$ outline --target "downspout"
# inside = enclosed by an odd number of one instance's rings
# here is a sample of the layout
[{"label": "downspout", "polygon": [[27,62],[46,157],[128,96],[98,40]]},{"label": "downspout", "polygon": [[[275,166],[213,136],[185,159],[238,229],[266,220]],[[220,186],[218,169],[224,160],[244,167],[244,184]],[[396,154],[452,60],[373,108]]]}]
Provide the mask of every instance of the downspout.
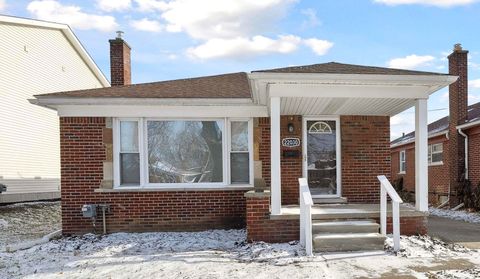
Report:
[{"label": "downspout", "polygon": [[[449,181],[448,188],[448,193],[447,200],[438,206],[436,207],[439,208],[439,209],[444,207],[445,205],[449,204],[450,200],[450,197],[451,185]],[[449,140],[449,131],[447,131],[445,135],[447,140]]]},{"label": "downspout", "polygon": [[469,161],[468,152],[468,135],[464,133],[461,129],[462,128],[457,128],[458,131],[460,135],[462,135],[464,137],[465,145],[465,179],[468,179],[469,166],[468,161]]}]

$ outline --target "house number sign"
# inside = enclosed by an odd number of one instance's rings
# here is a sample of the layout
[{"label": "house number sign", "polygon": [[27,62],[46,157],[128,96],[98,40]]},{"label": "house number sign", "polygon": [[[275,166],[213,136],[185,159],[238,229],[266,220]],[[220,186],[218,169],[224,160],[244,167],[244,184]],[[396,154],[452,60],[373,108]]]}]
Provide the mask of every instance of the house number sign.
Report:
[{"label": "house number sign", "polygon": [[300,146],[301,140],[300,142],[300,138],[285,138],[283,139],[282,140],[282,146],[285,147],[296,147]]}]

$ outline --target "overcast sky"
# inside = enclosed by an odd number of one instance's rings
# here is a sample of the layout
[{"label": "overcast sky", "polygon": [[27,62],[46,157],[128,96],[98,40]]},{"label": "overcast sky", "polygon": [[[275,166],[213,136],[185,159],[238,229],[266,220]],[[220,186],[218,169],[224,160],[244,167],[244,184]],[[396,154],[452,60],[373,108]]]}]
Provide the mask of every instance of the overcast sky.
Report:
[{"label": "overcast sky", "polygon": [[[132,48],[132,78],[134,83],[174,79],[214,74],[336,61],[346,63],[380,66],[441,72],[447,72],[446,56],[450,53],[454,43],[460,43],[470,51],[469,64],[470,93],[469,104],[480,102],[480,0],[313,0],[309,1],[285,0],[113,0],[80,1],[68,0],[0,0],[0,13],[9,15],[41,19],[69,24],[104,73],[109,78],[108,39],[114,38],[116,29],[124,31],[126,39]],[[429,101],[429,121],[433,121],[448,114],[448,91],[444,89],[432,95]],[[391,118],[391,137],[395,138],[414,129],[414,113],[411,109]]]}]

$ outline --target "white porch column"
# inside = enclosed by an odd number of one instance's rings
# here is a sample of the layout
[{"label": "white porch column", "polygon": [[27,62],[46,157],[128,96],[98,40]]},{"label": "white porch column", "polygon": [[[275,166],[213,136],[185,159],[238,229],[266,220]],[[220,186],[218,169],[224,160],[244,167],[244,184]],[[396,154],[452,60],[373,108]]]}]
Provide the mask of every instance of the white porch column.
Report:
[{"label": "white porch column", "polygon": [[271,133],[271,214],[275,214],[277,215],[281,214],[281,186],[280,145],[280,97],[271,97],[270,100],[270,111]]},{"label": "white porch column", "polygon": [[428,211],[428,122],[427,117],[428,113],[427,106],[427,99],[417,99],[415,103],[415,194],[416,202],[415,206],[418,211]]}]

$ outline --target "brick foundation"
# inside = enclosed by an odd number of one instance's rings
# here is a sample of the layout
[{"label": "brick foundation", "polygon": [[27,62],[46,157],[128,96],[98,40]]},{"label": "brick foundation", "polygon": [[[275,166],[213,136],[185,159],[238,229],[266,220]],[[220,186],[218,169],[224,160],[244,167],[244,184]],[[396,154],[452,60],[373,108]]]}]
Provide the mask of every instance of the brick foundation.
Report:
[{"label": "brick foundation", "polygon": [[[87,218],[82,217],[81,208],[83,204],[94,203],[105,203],[111,205],[111,212],[107,216],[107,226],[108,232],[165,231],[220,229],[225,228],[243,228],[245,224],[245,205],[244,190],[226,191],[180,191],[164,192],[160,191],[144,192],[139,191],[131,192],[113,192],[99,193],[94,190],[101,188],[103,173],[103,163],[106,159],[106,148],[103,142],[103,132],[105,125],[105,118],[88,117],[61,117],[60,122],[61,150],[61,184],[62,206],[62,226],[64,234],[79,234],[92,232],[92,222]],[[101,219],[97,225],[101,229]]]},{"label": "brick foundation", "polygon": [[[427,235],[427,216],[416,216],[414,217],[400,217],[400,231],[401,235],[408,235],[406,236],[415,235]],[[387,216],[387,233],[393,233],[392,224],[392,218]],[[376,218],[376,223],[380,223],[379,218]]]},{"label": "brick foundation", "polygon": [[274,220],[270,219],[270,192],[261,193],[249,192],[245,194],[246,199],[247,221],[247,239],[249,242],[256,241],[262,241],[271,243],[284,242],[288,242],[294,240],[299,240],[299,220]]}]

